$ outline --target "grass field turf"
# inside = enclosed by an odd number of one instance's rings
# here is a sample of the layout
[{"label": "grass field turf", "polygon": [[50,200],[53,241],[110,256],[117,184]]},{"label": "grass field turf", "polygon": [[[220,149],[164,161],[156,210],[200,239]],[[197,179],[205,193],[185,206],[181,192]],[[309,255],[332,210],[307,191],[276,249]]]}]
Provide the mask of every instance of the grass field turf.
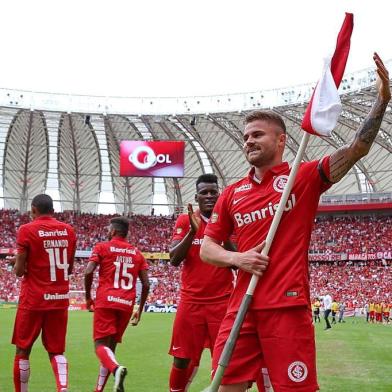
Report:
[{"label": "grass field turf", "polygon": [[[355,324],[349,319],[345,324],[339,324],[329,331],[323,331],[323,324],[316,324],[319,383],[322,392],[343,392],[348,391],[365,392],[392,392],[392,326],[366,324],[362,318]],[[126,381],[126,391],[149,392],[168,392],[167,381],[172,359],[167,353],[174,314],[156,314],[148,313],[143,315],[141,323],[138,327],[129,327],[122,343],[117,349],[117,357],[121,363],[128,367],[129,371]],[[70,364],[70,392],[92,392],[97,375],[98,362],[93,351],[93,346],[91,338],[92,313],[76,311],[70,312],[66,355]],[[10,343],[15,311],[10,309],[1,309],[0,314],[0,392],[13,392],[12,373],[14,348]],[[51,367],[40,341],[37,341],[31,355],[31,374],[29,386],[29,392],[55,392],[55,384]],[[209,383],[209,354],[206,350],[199,372],[191,388],[191,392],[201,392]],[[106,390],[111,392],[112,378],[108,383]]]}]

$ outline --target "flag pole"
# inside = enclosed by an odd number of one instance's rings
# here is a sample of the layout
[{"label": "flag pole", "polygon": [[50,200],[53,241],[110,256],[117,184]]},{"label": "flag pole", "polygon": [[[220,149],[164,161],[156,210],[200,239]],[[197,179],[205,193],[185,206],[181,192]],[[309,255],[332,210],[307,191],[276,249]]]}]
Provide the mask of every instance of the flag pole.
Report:
[{"label": "flag pole", "polygon": [[[232,328],[219,360],[218,365],[208,392],[217,392],[222,380],[225,370],[229,363],[233,351],[242,325],[250,304],[252,300],[254,292],[259,280],[259,276],[253,274],[245,294],[242,301]],[[296,177],[299,166],[303,158],[310,136],[309,132],[303,132],[303,136],[286,185],[285,184],[284,190],[277,209],[270,227],[265,241],[265,245],[261,253],[262,255],[267,256],[271,246],[282,216]]]}]

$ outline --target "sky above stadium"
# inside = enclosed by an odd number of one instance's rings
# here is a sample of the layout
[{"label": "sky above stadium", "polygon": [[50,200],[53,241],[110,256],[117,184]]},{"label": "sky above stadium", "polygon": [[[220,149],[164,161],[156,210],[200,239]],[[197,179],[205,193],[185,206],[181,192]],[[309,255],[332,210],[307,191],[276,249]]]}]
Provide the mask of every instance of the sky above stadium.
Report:
[{"label": "sky above stadium", "polygon": [[175,96],[206,95],[254,91],[314,82],[319,78],[323,57],[332,53],[345,11],[353,12],[355,24],[347,72],[359,70],[373,65],[372,54],[376,49],[384,60],[392,58],[392,29],[390,23],[392,5],[391,1],[375,2],[356,0],[329,0],[324,2],[308,0],[285,1],[221,0],[177,0],[109,1],[91,0],[13,1],[2,2],[0,21],[2,60],[0,64],[0,87],[19,89],[76,94],[118,96]]}]

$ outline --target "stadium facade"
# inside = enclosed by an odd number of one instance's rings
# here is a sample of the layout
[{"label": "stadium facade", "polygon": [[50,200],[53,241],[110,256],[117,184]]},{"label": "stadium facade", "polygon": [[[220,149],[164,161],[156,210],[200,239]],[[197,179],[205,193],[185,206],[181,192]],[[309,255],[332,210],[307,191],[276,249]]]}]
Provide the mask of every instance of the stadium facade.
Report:
[{"label": "stadium facade", "polygon": [[[242,133],[244,116],[251,110],[262,108],[272,109],[282,116],[288,128],[288,136],[285,160],[292,162],[299,146],[302,135],[300,125],[306,105],[312,93],[314,84],[280,89],[230,95],[172,98],[135,98],[79,96],[0,89],[0,208],[28,210],[33,195],[45,192],[51,194],[55,201],[57,210],[72,210],[94,213],[123,213],[150,214],[154,207],[155,212],[167,214],[180,210],[184,204],[193,201],[195,179],[202,173],[215,172],[218,176],[223,187],[244,176],[249,168],[242,154]],[[392,112],[388,107],[382,126],[369,155],[356,164],[347,176],[323,196],[323,203],[346,202],[392,201]],[[119,145],[122,140],[182,140],[186,141],[185,178],[125,178],[119,176]],[[343,112],[331,139],[312,137],[305,155],[305,160],[318,159],[352,140],[354,133],[367,114],[375,99],[375,73],[373,69],[366,69],[344,77],[340,88]],[[386,64],[392,69],[392,59]]]}]

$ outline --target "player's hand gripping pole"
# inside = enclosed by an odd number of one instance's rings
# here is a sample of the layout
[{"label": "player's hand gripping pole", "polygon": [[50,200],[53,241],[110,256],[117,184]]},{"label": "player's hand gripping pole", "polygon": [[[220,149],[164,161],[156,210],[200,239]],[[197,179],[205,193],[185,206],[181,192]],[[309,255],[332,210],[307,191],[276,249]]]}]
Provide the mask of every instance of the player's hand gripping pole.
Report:
[{"label": "player's hand gripping pole", "polygon": [[[217,392],[224,374],[225,370],[229,363],[233,351],[244,319],[247,312],[259,279],[257,275],[253,274],[246,293],[244,296],[235,320],[228,339],[221,354],[216,371],[208,392]],[[303,157],[310,137],[310,133],[304,132],[302,140],[295,159],[286,185],[266,238],[265,245],[262,251],[263,255],[267,256],[268,254],[278,227],[288,199],[295,180],[298,169]]]}]

